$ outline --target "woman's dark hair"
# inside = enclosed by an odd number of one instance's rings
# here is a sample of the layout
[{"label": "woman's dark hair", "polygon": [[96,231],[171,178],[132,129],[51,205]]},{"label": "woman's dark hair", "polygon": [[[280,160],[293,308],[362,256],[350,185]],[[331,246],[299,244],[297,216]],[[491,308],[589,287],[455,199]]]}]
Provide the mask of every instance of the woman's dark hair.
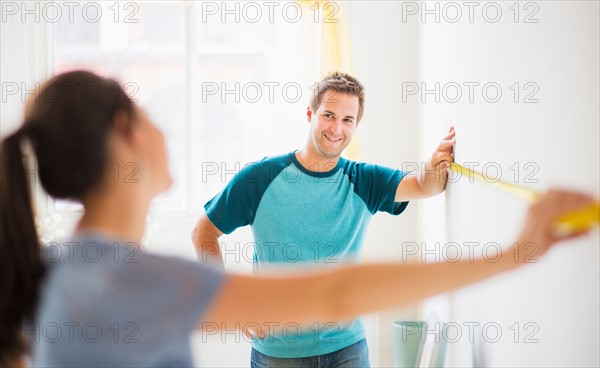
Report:
[{"label": "woman's dark hair", "polygon": [[41,247],[36,230],[28,176],[23,163],[22,143],[28,139],[37,159],[37,172],[42,186],[49,195],[59,198],[80,200],[82,195],[99,183],[108,163],[108,139],[116,112],[125,111],[131,119],[134,114],[133,102],[115,80],[100,77],[92,73],[83,71],[74,71],[59,75],[46,82],[27,105],[24,123],[20,128],[2,141],[0,152],[0,360],[0,366],[13,362],[27,350],[23,330],[24,324],[33,323],[39,291],[39,285],[45,273],[45,266],[41,254]]}]

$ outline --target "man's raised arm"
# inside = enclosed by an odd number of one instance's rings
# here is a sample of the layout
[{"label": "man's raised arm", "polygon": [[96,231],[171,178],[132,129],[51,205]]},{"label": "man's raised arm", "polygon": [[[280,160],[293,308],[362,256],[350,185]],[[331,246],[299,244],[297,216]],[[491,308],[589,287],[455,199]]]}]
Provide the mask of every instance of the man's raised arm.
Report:
[{"label": "man's raised arm", "polygon": [[407,174],[400,182],[397,188],[395,199],[396,203],[409,200],[427,198],[438,194],[444,191],[448,175],[447,170],[452,162],[454,162],[453,148],[455,143],[455,132],[452,126],[448,133],[443,139],[440,144],[430,158],[425,164],[425,168],[418,173],[412,174]]}]

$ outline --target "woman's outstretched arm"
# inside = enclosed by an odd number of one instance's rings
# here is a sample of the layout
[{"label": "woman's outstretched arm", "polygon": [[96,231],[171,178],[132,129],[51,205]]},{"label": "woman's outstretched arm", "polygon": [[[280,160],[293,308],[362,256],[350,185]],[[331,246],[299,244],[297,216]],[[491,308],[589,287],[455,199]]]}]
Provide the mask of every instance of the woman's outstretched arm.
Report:
[{"label": "woman's outstretched arm", "polygon": [[[428,297],[465,286],[515,268],[523,263],[523,259],[515,259],[513,252],[504,254],[495,262],[483,259],[461,261],[454,263],[403,263],[348,265],[316,273],[289,275],[279,277],[230,275],[198,327],[202,328],[207,323],[229,330],[252,323],[258,325],[339,321],[362,314],[392,307],[411,304]],[[544,254],[551,245],[564,238],[557,237],[553,232],[555,220],[561,215],[591,205],[593,198],[579,193],[553,190],[543,195],[538,202],[530,207],[526,221],[515,245],[523,250],[517,254],[531,255],[531,243],[535,244],[538,256]],[[568,235],[568,239],[583,233]]]},{"label": "woman's outstretched arm", "polygon": [[276,277],[230,275],[225,283],[222,290],[203,319],[203,323],[210,323],[229,330],[252,323],[257,325],[338,321],[351,318],[361,314],[408,304],[412,304],[427,297],[464,286],[511,269],[518,265],[512,259],[505,256],[494,264],[484,260],[467,261],[454,263],[374,264],[340,266],[336,269],[309,275]]}]

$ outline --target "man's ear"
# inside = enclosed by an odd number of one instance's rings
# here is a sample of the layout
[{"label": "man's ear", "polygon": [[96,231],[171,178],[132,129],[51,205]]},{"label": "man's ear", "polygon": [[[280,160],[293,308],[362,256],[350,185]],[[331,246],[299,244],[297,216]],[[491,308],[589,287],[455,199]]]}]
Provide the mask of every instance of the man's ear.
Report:
[{"label": "man's ear", "polygon": [[311,122],[312,117],[313,113],[313,112],[310,106],[308,106],[307,109],[307,121],[310,122]]}]

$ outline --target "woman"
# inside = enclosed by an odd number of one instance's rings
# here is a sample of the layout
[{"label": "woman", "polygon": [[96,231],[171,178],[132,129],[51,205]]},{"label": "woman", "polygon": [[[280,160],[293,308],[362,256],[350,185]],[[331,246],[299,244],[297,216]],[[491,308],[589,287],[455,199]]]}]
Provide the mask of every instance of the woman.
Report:
[{"label": "woman", "polygon": [[[192,366],[189,336],[194,329],[232,329],[255,324],[265,330],[274,325],[337,321],[380,309],[412,303],[429,296],[457,288],[517,267],[513,257],[503,257],[496,264],[481,260],[442,264],[408,264],[350,265],[323,272],[306,275],[287,275],[281,278],[228,275],[212,267],[178,259],[148,254],[138,249],[151,199],[171,185],[162,133],[152,123],[142,109],[136,107],[115,81],[77,70],[54,77],[26,105],[24,125],[2,142],[2,175],[0,223],[1,268],[0,335],[0,364],[16,365],[25,351],[25,335],[33,344],[33,364],[45,366]],[[30,142],[37,159],[39,178],[44,189],[53,197],[79,200],[85,210],[73,236],[44,261],[41,256],[21,147],[23,142]],[[553,221],[563,213],[590,205],[591,197],[576,193],[551,190],[530,208],[526,222],[517,240],[520,245],[535,241],[541,254],[558,240],[552,233]],[[134,168],[135,176],[126,178],[117,171],[127,165]],[[257,299],[261,303],[245,303]]]}]

